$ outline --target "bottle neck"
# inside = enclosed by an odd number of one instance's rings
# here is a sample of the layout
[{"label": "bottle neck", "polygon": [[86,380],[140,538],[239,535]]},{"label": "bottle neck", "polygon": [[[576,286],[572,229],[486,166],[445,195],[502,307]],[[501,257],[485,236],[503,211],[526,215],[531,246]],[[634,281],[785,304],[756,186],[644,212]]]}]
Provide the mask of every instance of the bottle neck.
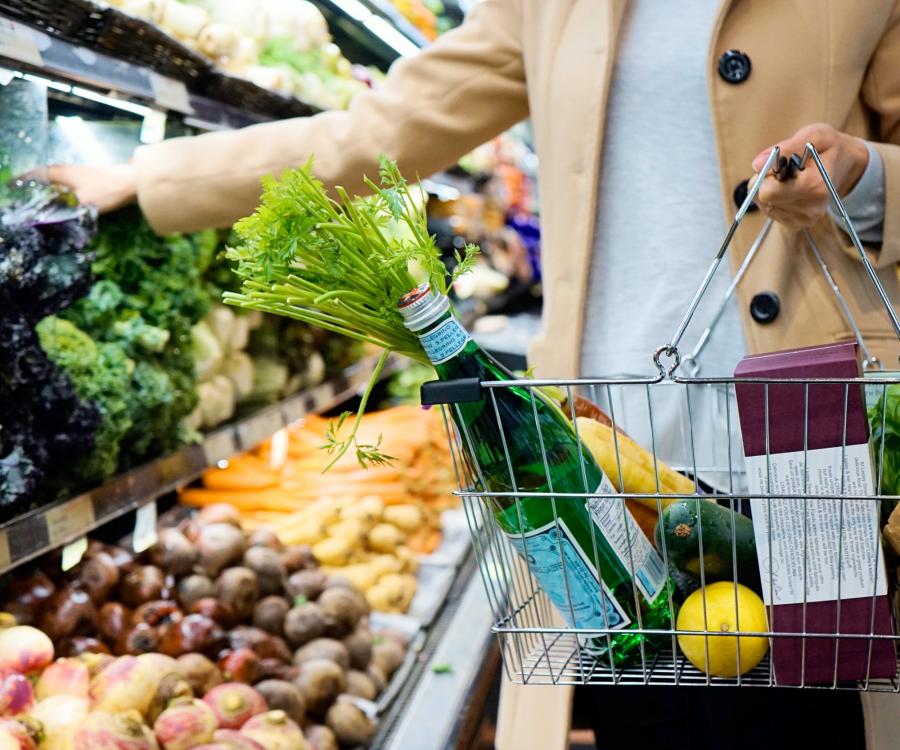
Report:
[{"label": "bottle neck", "polygon": [[421,329],[413,332],[419,339],[429,359],[434,366],[448,365],[455,359],[463,354],[472,340],[468,333],[452,312],[448,310],[437,319]]}]

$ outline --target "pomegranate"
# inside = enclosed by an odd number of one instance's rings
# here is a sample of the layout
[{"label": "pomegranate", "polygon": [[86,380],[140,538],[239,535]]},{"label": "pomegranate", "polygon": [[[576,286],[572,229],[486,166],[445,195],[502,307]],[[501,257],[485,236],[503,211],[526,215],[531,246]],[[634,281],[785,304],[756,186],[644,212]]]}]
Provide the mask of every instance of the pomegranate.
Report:
[{"label": "pomegranate", "polygon": [[218,726],[223,729],[238,729],[250,718],[267,710],[267,703],[260,693],[248,685],[235,682],[228,682],[214,688],[203,697],[204,702],[208,704],[217,718]]},{"label": "pomegranate", "polygon": [[102,711],[95,711],[90,713],[74,731],[71,742],[72,750],[158,750],[158,745],[152,732],[143,722],[141,716],[135,711],[126,711],[118,713],[110,713]]},{"label": "pomegranate", "polygon": [[229,729],[220,729],[215,732],[213,737],[216,744],[225,746],[232,750],[264,750],[263,746],[254,740],[238,731]]},{"label": "pomegranate", "polygon": [[310,750],[310,747],[306,741],[300,728],[284,711],[275,710],[259,714],[248,720],[241,729],[241,733],[254,740],[268,750]]},{"label": "pomegranate", "polygon": [[13,716],[29,711],[34,706],[34,692],[30,681],[24,675],[17,673],[10,673],[0,678],[0,715]]},{"label": "pomegranate", "polygon": [[87,700],[72,696],[61,695],[50,697],[39,701],[29,715],[43,726],[44,738],[40,744],[41,750],[71,750],[70,740],[72,732],[84,719],[88,715],[89,705]]},{"label": "pomegranate", "polygon": [[34,627],[23,625],[0,630],[0,671],[5,672],[11,671],[26,674],[42,669],[52,662],[54,657],[54,647],[52,642],[46,634]]},{"label": "pomegranate", "polygon": [[201,700],[196,699],[191,701],[175,705],[162,712],[154,724],[154,732],[164,750],[188,750],[193,747],[211,742],[217,726],[216,717],[211,708]]}]

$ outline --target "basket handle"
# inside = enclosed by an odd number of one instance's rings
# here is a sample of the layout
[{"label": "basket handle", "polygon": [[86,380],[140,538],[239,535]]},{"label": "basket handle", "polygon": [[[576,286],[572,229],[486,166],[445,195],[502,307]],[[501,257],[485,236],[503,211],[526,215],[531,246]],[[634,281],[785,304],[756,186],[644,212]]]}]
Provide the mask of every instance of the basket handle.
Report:
[{"label": "basket handle", "polygon": [[[789,178],[798,170],[804,169],[809,159],[813,160],[826,186],[833,204],[840,216],[873,286],[881,299],[896,335],[900,342],[900,321],[883,286],[866,254],[855,228],[813,144],[808,142],[801,157],[793,156],[789,161],[781,158],[780,150],[777,146],[773,148],[740,207],[687,310],[669,343],[656,349],[653,355],[653,360],[661,376],[671,378],[682,361],[678,346],[710,284],[740,224],[757,195],[765,178],[771,169],[779,179]],[[808,232],[807,239],[840,304],[857,337],[861,342],[861,333],[849,313],[849,309]],[[754,256],[772,223],[769,219],[755,242],[750,251]],[[726,302],[749,263],[746,257],[726,295]],[[878,363],[863,344],[862,349],[869,365]],[[725,308],[724,301],[714,316],[713,325],[718,319]],[[704,345],[711,331],[711,326],[700,339]],[[684,360],[689,361],[695,360],[698,349]],[[671,360],[667,367],[662,361],[664,357]]]}]

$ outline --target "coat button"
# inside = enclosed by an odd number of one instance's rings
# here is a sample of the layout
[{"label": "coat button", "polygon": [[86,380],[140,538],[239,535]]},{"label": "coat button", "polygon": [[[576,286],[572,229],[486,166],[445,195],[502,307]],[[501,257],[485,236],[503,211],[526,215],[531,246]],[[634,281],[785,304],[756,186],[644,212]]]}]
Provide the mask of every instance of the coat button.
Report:
[{"label": "coat button", "polygon": [[[736,207],[740,208],[743,204],[747,196],[749,189],[749,179],[745,179],[736,186],[733,193],[733,199]],[[751,203],[747,212],[752,213],[759,210],[759,206],[755,203]]]},{"label": "coat button", "polygon": [[739,84],[746,80],[749,76],[752,68],[750,58],[743,52],[732,49],[725,52],[720,58],[718,62],[718,71],[720,76],[727,82],[734,85]]},{"label": "coat button", "polygon": [[752,319],[756,322],[763,325],[773,322],[777,317],[780,311],[780,301],[778,296],[774,292],[768,291],[757,293],[751,300],[749,309]]}]

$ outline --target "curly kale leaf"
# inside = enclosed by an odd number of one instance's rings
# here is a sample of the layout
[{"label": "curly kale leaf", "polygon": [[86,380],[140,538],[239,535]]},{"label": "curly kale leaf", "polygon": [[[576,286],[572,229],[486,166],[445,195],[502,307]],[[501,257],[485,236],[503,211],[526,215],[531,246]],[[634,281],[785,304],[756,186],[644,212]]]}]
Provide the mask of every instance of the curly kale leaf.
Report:
[{"label": "curly kale leaf", "polygon": [[62,368],[72,381],[79,399],[96,402],[102,415],[90,456],[78,465],[76,475],[85,482],[99,483],[111,477],[118,467],[119,443],[132,426],[129,392],[133,364],[118,345],[110,343],[96,343],[86,334],[69,321],[51,315],[39,323],[37,329],[42,346],[52,361]]}]

